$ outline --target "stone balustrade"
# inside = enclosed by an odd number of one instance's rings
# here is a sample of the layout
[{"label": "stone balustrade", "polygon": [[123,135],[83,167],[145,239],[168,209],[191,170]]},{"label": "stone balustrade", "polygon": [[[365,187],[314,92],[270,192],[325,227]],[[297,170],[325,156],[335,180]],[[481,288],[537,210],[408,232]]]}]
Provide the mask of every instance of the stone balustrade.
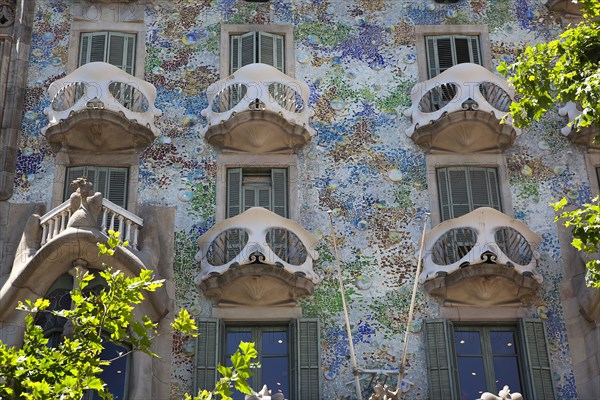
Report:
[{"label": "stone balustrade", "polygon": [[127,120],[141,125],[152,131],[156,137],[160,134],[154,123],[154,119],[163,113],[155,107],[156,90],[153,85],[135,77],[110,64],[102,62],[94,62],[83,65],[65,77],[52,83],[48,90],[51,100],[50,106],[44,110],[50,124],[43,130],[44,134],[47,129],[69,118],[73,113],[89,110],[107,110],[122,114]]},{"label": "stone balustrade", "polygon": [[[433,78],[415,85],[411,93],[412,105],[403,113],[408,117],[412,117],[412,125],[406,130],[406,134],[410,136],[421,127],[434,123],[444,116],[461,111],[479,111],[493,115],[497,120],[501,120],[508,112],[514,93],[505,80],[479,65],[470,63],[463,63],[454,66]],[[512,126],[511,121],[508,117],[504,123]]]},{"label": "stone balustrade", "polygon": [[[103,198],[99,224],[98,228],[102,233],[106,234],[109,229],[120,233],[120,238],[124,241],[128,241],[131,248],[138,250],[139,236],[139,232],[143,225],[143,219],[117,205],[107,199]],[[71,200],[68,200],[51,210],[40,218],[40,224],[42,228],[42,234],[41,245],[43,246],[54,238],[62,234],[68,227],[68,222],[72,215],[70,204]]]}]

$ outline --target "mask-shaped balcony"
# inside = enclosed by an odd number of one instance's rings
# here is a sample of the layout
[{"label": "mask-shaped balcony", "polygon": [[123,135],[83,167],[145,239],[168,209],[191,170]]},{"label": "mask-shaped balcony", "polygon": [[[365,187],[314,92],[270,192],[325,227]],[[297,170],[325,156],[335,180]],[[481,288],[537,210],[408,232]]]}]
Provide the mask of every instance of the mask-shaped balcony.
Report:
[{"label": "mask-shaped balcony", "polygon": [[200,264],[201,272],[196,277],[196,282],[207,296],[218,298],[220,305],[234,304],[256,306],[285,305],[295,305],[298,298],[312,294],[315,285],[320,279],[313,270],[313,260],[317,260],[318,254],[314,249],[317,239],[296,222],[282,217],[264,208],[253,207],[241,214],[218,223],[198,239],[200,251],[196,254],[196,259]]},{"label": "mask-shaped balcony", "polygon": [[460,217],[442,222],[426,235],[425,246],[426,255],[423,260],[423,271],[419,278],[428,292],[440,297],[448,303],[478,306],[510,305],[525,302],[536,293],[543,279],[537,271],[537,262],[539,255],[534,249],[539,245],[541,238],[520,221],[512,218],[492,208],[482,207]]},{"label": "mask-shaped balcony", "polygon": [[82,66],[67,76],[52,83],[48,90],[51,100],[50,106],[44,110],[49,120],[48,126],[42,130],[48,140],[55,150],[77,150],[100,153],[127,150],[141,150],[150,144],[154,138],[160,134],[154,123],[155,118],[163,113],[155,107],[156,90],[153,85],[137,78],[110,64],[101,62],[93,62]]},{"label": "mask-shaped balcony", "polygon": [[582,114],[582,111],[580,106],[572,102],[568,102],[567,104],[559,109],[559,114],[563,116],[567,116],[569,121],[567,125],[561,129],[561,133],[569,139],[572,143],[584,145],[589,149],[590,148],[600,149],[600,143],[595,143],[594,138],[599,134],[594,126],[585,127],[578,130],[573,127],[572,124],[576,117]]},{"label": "mask-shaped balcony", "polygon": [[513,91],[508,85],[506,81],[479,65],[470,63],[462,63],[452,67],[430,80],[416,84],[411,93],[412,103],[411,107],[405,111],[405,115],[412,118],[412,126],[406,130],[406,134],[417,144],[427,150],[438,150],[465,153],[497,149],[505,149],[513,144],[520,130],[513,127],[510,118],[501,125],[500,120],[506,115],[512,101]]},{"label": "mask-shaped balcony", "polygon": [[558,13],[565,19],[568,21],[577,21],[582,19],[582,4],[572,0],[541,0],[546,6],[549,9]]},{"label": "mask-shaped balcony", "polygon": [[219,149],[258,153],[268,153],[289,151],[306,144],[314,134],[314,130],[309,126],[309,119],[314,113],[308,106],[310,92],[307,85],[288,76],[271,66],[259,63],[244,66],[228,77],[209,86],[207,93],[209,106],[201,112],[207,120],[207,125],[204,129],[205,138],[210,144]]}]

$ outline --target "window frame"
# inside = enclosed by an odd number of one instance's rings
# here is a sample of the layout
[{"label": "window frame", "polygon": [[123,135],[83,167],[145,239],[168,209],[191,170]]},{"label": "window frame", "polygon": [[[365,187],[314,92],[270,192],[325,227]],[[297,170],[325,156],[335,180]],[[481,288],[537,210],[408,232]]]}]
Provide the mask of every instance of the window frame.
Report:
[{"label": "window frame", "polygon": [[231,36],[245,34],[251,32],[263,32],[280,35],[284,36],[284,64],[285,74],[295,79],[295,63],[293,29],[293,25],[275,24],[264,25],[248,24],[221,24],[220,55],[220,78],[223,79],[230,75]]},{"label": "window frame", "polygon": [[[491,374],[494,369],[493,362],[494,354],[491,348],[491,338],[489,337],[491,330],[512,332],[514,337],[515,358],[517,359],[518,373],[519,380],[522,387],[519,391],[511,386],[511,391],[523,393],[526,385],[526,381],[524,373],[524,368],[525,362],[524,358],[523,340],[519,331],[519,327],[514,323],[481,323],[477,324],[473,323],[464,324],[454,323],[451,340],[454,340],[454,356],[457,361],[457,372],[459,381],[458,388],[461,389],[460,378],[460,368],[458,364],[459,353],[456,348],[456,332],[478,332],[480,336],[481,355],[485,372],[485,378],[488,392],[494,393],[498,392],[497,388],[490,390],[490,385],[496,378],[498,374]],[[462,355],[468,357],[475,357],[479,355]]]},{"label": "window frame", "polygon": [[75,3],[73,7],[73,20],[71,26],[68,51],[67,74],[71,73],[78,68],[79,60],[80,38],[82,33],[95,32],[111,32],[135,34],[136,38],[134,66],[134,70],[132,75],[140,79],[144,80],[144,66],[146,50],[146,26],[144,20],[143,8],[135,6],[117,7],[113,4],[94,4],[94,10],[88,5]]},{"label": "window frame", "polygon": [[[546,396],[548,388],[552,395],[555,391],[552,376],[552,369],[546,323],[541,319],[520,318],[498,322],[485,315],[483,320],[472,320],[467,324],[443,318],[425,320],[423,334],[427,364],[427,375],[429,390],[429,396],[432,400],[441,399],[460,399],[460,382],[455,344],[455,331],[463,326],[494,327],[500,327],[509,326],[514,328],[516,344],[521,356],[519,362],[522,395],[526,398],[536,398],[536,395],[545,395],[538,398],[555,398]],[[549,381],[550,387],[545,383]]]},{"label": "window frame", "polygon": [[479,40],[481,63],[482,66],[489,69],[491,65],[491,49],[489,37],[489,31],[487,25],[415,25],[417,61],[419,74],[419,80],[424,81],[428,80],[428,69],[427,55],[426,36],[479,36]]},{"label": "window frame", "polygon": [[440,211],[440,196],[438,192],[437,175],[437,169],[447,167],[481,167],[496,168],[499,191],[499,197],[503,213],[509,216],[513,216],[513,209],[507,171],[506,161],[503,153],[452,154],[448,153],[431,153],[426,155],[426,160],[427,180],[430,203],[430,210],[432,226],[435,226],[442,222]]},{"label": "window frame", "polygon": [[293,154],[243,154],[219,153],[217,157],[216,201],[216,207],[215,218],[217,222],[227,219],[227,198],[228,170],[234,168],[260,168],[268,169],[287,168],[287,219],[296,220],[298,216],[297,206],[298,202],[298,192],[297,188],[298,176],[298,170],[296,158]]},{"label": "window frame", "polygon": [[[193,392],[208,387],[212,387],[218,378],[217,369],[217,364],[225,362],[225,337],[228,327],[249,327],[259,326],[280,328],[285,327],[288,332],[289,392],[286,397],[291,400],[306,399],[307,395],[316,400],[322,398],[321,341],[321,328],[319,320],[314,318],[303,318],[299,315],[295,317],[277,318],[265,311],[270,309],[274,310],[279,307],[261,307],[258,314],[262,315],[262,320],[244,317],[232,319],[222,319],[213,313],[213,318],[197,318],[196,323],[199,335],[196,339],[195,354],[193,366]],[[240,317],[246,307],[240,307],[235,314]],[[307,346],[301,350],[301,344]],[[252,387],[256,390],[261,388]],[[257,307],[248,307],[254,309]]]},{"label": "window frame", "polygon": [[[104,36],[105,40],[104,45],[104,49],[103,62],[109,63],[111,55],[111,37],[123,37],[124,49],[129,47],[127,43],[128,39],[133,39],[132,56],[132,64],[127,66],[127,58],[126,56],[125,64],[119,68],[129,74],[134,75],[136,68],[136,55],[138,38],[136,33],[123,32],[119,31],[111,31],[108,30],[104,31],[82,32],[81,31],[79,39],[78,66],[79,67],[93,61],[87,61],[92,54],[92,42],[95,36]],[[85,56],[82,54],[83,50],[83,40],[87,38],[87,47]],[[84,58],[86,59],[86,63],[81,63]],[[127,53],[123,53],[124,57]],[[128,67],[132,69],[128,71]]]},{"label": "window frame", "polygon": [[128,211],[135,212],[137,205],[138,192],[137,188],[139,175],[139,154],[133,154],[124,155],[120,154],[91,154],[84,152],[71,152],[67,153],[62,151],[56,155],[55,171],[52,192],[51,206],[53,208],[63,203],[64,190],[67,184],[66,180],[68,167],[86,166],[101,167],[117,167],[128,168],[129,173],[128,175],[126,208]]},{"label": "window frame", "polygon": [[[66,169],[65,178],[63,200],[64,201],[68,200],[74,191],[69,188],[70,183],[67,178],[69,175],[70,169],[77,168],[83,168],[87,170],[91,168],[95,170],[94,174],[98,174],[99,169],[104,169],[106,173],[106,181],[107,189],[110,184],[110,172],[121,172],[126,174],[125,183],[124,203],[120,204],[114,203],[118,206],[126,209],[127,207],[129,184],[129,167],[100,166],[94,165],[82,165],[80,166],[68,166],[64,168]],[[92,182],[95,188],[92,190],[95,192],[101,192],[104,198],[110,200],[110,193],[106,193],[105,191],[98,187],[98,183],[95,178]],[[89,177],[89,171],[83,173],[83,176]]]}]

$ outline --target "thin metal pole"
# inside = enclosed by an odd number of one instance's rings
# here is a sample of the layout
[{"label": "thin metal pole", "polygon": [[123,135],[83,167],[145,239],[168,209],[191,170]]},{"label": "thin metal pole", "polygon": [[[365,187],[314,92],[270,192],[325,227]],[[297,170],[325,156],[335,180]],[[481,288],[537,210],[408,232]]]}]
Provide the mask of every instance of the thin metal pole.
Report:
[{"label": "thin metal pole", "polygon": [[330,226],[331,230],[336,261],[337,270],[340,289],[346,326],[347,335],[348,335],[351,359],[356,390],[359,400],[362,400],[362,395],[357,365],[350,324],[348,311],[345,297],[345,293],[341,271],[336,238],[336,234],[333,226],[332,211],[328,211]]},{"label": "thin metal pole", "polygon": [[425,213],[424,224],[421,240],[416,272],[414,280],[412,295],[407,322],[405,333],[403,353],[399,370],[398,385],[398,389],[400,389],[400,393],[402,393],[401,388],[407,356],[410,324],[412,323],[415,301],[416,303],[416,296],[418,285],[418,280],[420,273],[422,261],[424,245],[428,222],[429,213]]}]

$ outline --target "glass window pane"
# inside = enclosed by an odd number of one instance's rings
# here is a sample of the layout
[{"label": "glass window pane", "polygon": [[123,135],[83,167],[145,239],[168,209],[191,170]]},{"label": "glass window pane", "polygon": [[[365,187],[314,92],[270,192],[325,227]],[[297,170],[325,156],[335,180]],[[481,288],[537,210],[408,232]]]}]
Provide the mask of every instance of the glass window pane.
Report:
[{"label": "glass window pane", "polygon": [[482,354],[481,347],[480,332],[476,331],[455,331],[455,346],[457,354],[473,354],[477,355]]},{"label": "glass window pane", "polygon": [[502,390],[505,385],[509,386],[511,392],[517,392],[522,393],[517,357],[504,356],[502,357],[494,357],[493,361],[495,374],[496,392]]},{"label": "glass window pane", "polygon": [[[100,375],[100,377],[107,385],[108,392],[110,392],[115,400],[123,400],[126,394],[127,372],[127,365],[128,355],[124,355],[129,351],[124,347],[108,342],[104,343],[105,349],[102,351],[100,356],[102,360],[113,360],[110,365],[102,367],[103,371]],[[100,400],[99,395],[94,391],[94,399]]]},{"label": "glass window pane", "polygon": [[461,397],[463,399],[479,399],[482,393],[487,391],[483,358],[479,357],[457,357],[460,381]]},{"label": "glass window pane", "polygon": [[262,355],[286,355],[288,350],[287,341],[287,331],[267,331],[262,333]]},{"label": "glass window pane", "polygon": [[493,354],[515,354],[515,342],[514,333],[511,331],[490,331],[490,337],[491,345]]},{"label": "glass window pane", "polygon": [[248,342],[253,342],[252,331],[228,331],[226,339],[226,355],[228,359],[238,348],[241,341]]},{"label": "glass window pane", "polygon": [[[290,398],[289,387],[289,378],[288,371],[289,365],[287,356],[283,357],[262,357],[262,367],[263,385],[267,385],[272,394],[283,393],[286,398]],[[255,390],[259,390],[262,388],[255,388]]]}]

